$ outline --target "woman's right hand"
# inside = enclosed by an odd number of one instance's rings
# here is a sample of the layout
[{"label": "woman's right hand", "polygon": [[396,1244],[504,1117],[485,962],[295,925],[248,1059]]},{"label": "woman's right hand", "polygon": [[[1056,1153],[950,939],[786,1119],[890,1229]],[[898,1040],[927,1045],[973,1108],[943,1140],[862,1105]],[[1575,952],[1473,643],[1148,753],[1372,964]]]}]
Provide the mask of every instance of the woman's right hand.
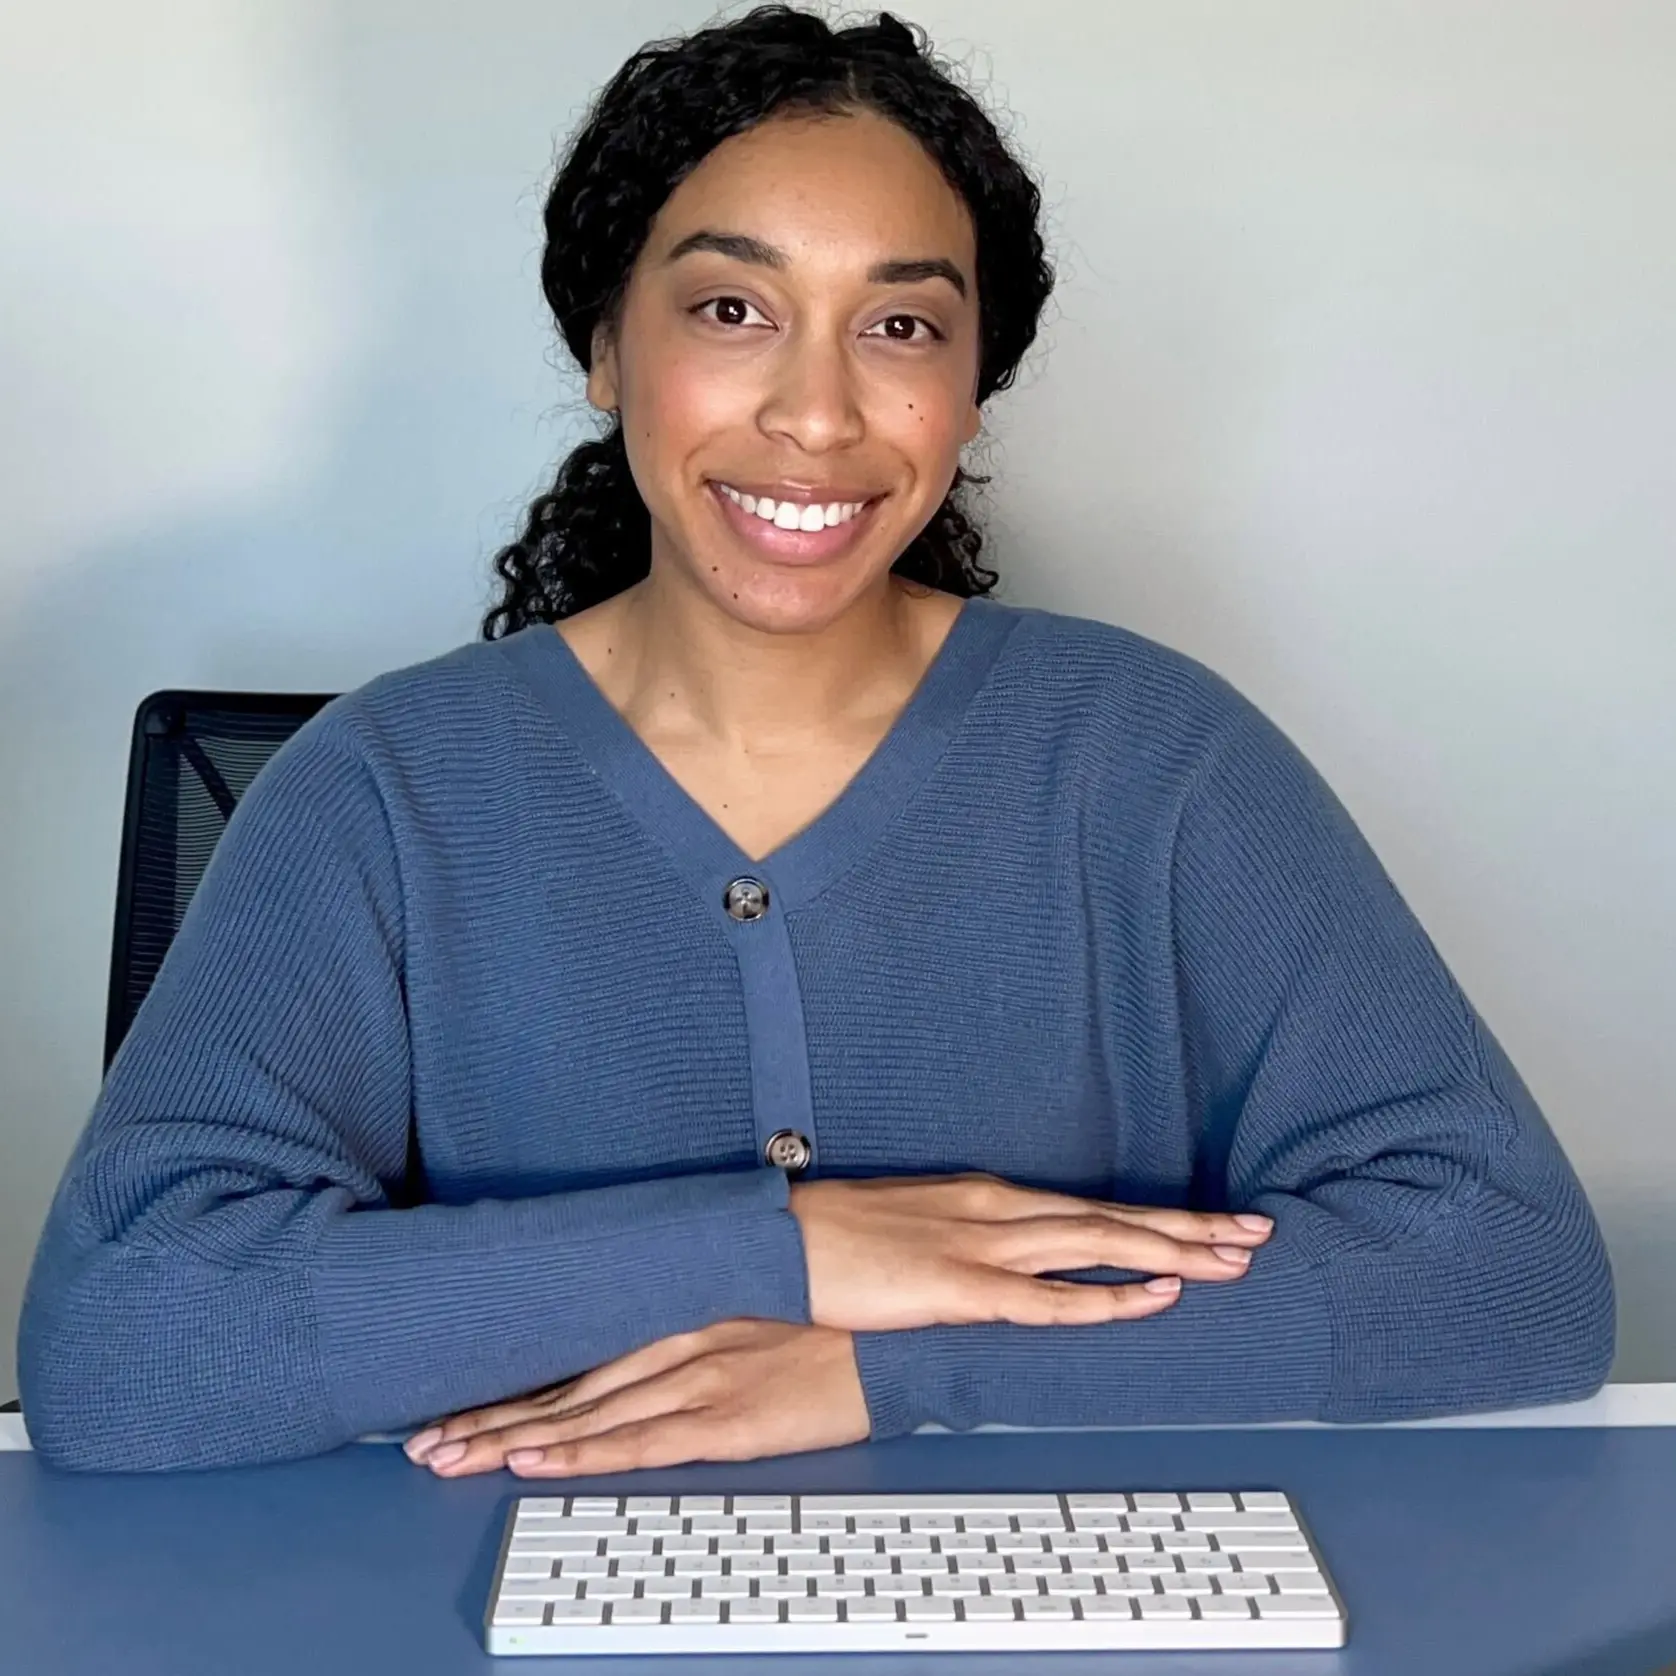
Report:
[{"label": "woman's right hand", "polygon": [[[1266,1242],[1273,1227],[1266,1217],[1248,1226],[1234,1215],[1112,1204],[1013,1185],[991,1175],[817,1180],[790,1186],[790,1209],[799,1221],[805,1246],[813,1324],[856,1331],[885,1331],[933,1325],[1003,1321],[1031,1325],[1072,1325],[1145,1317],[1169,1308],[1179,1296],[1181,1280],[1230,1281],[1245,1274],[1252,1249]],[[1045,1273],[1107,1266],[1154,1275],[1150,1282],[1116,1285],[1037,1278]]]}]

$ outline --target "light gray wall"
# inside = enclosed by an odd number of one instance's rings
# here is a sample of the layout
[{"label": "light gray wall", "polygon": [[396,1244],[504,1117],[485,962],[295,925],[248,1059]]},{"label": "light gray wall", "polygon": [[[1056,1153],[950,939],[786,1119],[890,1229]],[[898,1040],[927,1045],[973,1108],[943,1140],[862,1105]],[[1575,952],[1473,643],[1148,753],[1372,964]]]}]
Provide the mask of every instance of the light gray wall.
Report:
[{"label": "light gray wall", "polygon": [[[1227,674],[1295,736],[1343,796],[1550,1114],[1606,1221],[1623,1294],[1621,1378],[1676,1378],[1676,1125],[1676,843],[1675,527],[1676,257],[1676,8],[1598,0],[1216,0],[931,0],[907,11],[993,83],[1045,184],[1065,280],[1042,354],[993,412],[994,530],[1011,597],[1116,620],[1191,652]],[[337,689],[470,638],[485,595],[483,561],[574,424],[536,296],[539,193],[556,138],[633,45],[709,15],[701,4],[560,0],[189,0],[138,9],[108,0],[8,6],[0,30],[0,1340],[8,1341],[39,1218],[96,1089],[126,733],[136,700],[163,684]]]}]

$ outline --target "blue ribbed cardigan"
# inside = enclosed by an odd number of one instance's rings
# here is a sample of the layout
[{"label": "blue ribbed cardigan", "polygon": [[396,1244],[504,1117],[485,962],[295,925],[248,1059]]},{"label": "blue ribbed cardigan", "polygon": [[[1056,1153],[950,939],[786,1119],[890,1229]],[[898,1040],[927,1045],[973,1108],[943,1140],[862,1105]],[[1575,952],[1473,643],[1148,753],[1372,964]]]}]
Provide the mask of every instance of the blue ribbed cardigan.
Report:
[{"label": "blue ribbed cardigan", "polygon": [[[1594,1216],[1541,1112],[1339,801],[1284,733],[1219,675],[1133,632],[1077,618],[972,600],[886,740],[828,811],[763,861],[750,861],[680,789],[547,627],[390,673],[332,704],[279,752],[242,800],[66,1169],[31,1272],[18,1348],[26,1417],[40,1453],[69,1468],[153,1468],[296,1457],[563,1379],[657,1338],[732,1316],[808,1320],[806,1263],[783,1172],[762,1158],[768,1136],[792,1128],[813,1144],[812,1177],[982,1171],[1083,1196],[1268,1213],[1277,1228],[1243,1280],[1195,1285],[1156,1319],[1061,1329],[989,1324],[855,1335],[874,1437],[919,1425],[1368,1420],[1579,1398],[1603,1383],[1614,1346],[1611,1273]],[[767,887],[768,913],[742,923],[723,904],[740,877]]]}]

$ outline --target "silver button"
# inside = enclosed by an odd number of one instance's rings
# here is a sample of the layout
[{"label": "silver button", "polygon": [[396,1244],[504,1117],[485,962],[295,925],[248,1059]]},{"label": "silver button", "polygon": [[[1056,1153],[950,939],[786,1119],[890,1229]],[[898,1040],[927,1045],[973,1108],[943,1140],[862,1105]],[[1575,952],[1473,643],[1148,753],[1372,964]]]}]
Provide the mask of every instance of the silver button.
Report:
[{"label": "silver button", "polygon": [[765,1144],[764,1155],[767,1162],[794,1174],[799,1173],[807,1167],[813,1154],[808,1138],[797,1132],[788,1129],[779,1131],[772,1135]]},{"label": "silver button", "polygon": [[729,915],[737,921],[748,922],[762,918],[768,912],[769,892],[765,883],[753,878],[743,877],[730,882],[724,894],[724,905]]}]

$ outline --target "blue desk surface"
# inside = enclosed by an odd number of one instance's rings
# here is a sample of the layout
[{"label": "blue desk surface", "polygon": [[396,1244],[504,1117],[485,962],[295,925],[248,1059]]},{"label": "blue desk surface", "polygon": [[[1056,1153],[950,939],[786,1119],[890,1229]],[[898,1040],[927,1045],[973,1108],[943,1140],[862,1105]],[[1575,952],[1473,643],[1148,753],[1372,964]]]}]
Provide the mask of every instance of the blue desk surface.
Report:
[{"label": "blue desk surface", "polygon": [[[1352,1620],[1349,1646],[1335,1653],[1028,1655],[1030,1670],[1183,1676],[1641,1676],[1676,1658],[1676,1427],[1616,1429],[1128,1431],[913,1437],[829,1453],[575,1483],[585,1489],[790,1491],[1011,1489],[1284,1488],[1297,1499],[1345,1596]],[[479,1631],[505,1513],[521,1486],[509,1477],[437,1482],[388,1445],[359,1445],[311,1462],[202,1475],[82,1478],[56,1474],[27,1453],[0,1454],[0,1670],[19,1676],[443,1676],[588,1671],[623,1676],[858,1669],[901,1676],[1014,1676],[1017,1657],[920,1655],[581,1660],[488,1659]]]}]

